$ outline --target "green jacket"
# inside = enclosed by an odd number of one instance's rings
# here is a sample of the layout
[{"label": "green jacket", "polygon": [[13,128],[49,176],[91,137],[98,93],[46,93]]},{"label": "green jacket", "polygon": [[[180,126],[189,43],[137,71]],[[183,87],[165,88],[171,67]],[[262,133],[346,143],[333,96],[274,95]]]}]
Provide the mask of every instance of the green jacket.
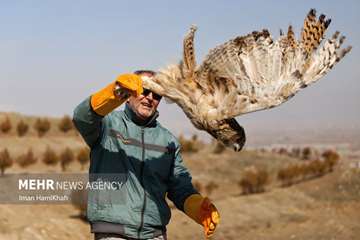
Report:
[{"label": "green jacket", "polygon": [[174,203],[177,208],[183,211],[184,200],[192,194],[197,193],[191,182],[191,175],[183,164],[180,152],[180,146],[176,138],[156,120],[158,113],[156,112],[149,121],[145,122],[140,120],[127,104],[124,111],[114,111],[104,117],[100,116],[93,111],[90,105],[90,98],[87,98],[74,109],[73,122],[78,130],[91,149],[90,174],[112,174],[124,176],[123,184],[119,190],[120,194],[107,194],[107,201],[99,201],[89,196],[88,203],[87,216],[91,224],[92,232],[98,232],[115,233],[134,238],[141,239],[153,238],[162,234],[166,231],[165,227],[170,220],[171,212],[166,201],[166,196]]}]

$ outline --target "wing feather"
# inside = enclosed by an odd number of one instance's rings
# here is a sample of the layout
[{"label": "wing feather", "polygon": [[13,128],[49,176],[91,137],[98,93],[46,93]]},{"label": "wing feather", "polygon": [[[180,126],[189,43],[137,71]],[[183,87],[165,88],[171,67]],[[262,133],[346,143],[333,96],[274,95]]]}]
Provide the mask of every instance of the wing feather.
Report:
[{"label": "wing feather", "polygon": [[255,31],[245,36],[240,36],[211,49],[200,66],[195,67],[194,42],[194,35],[196,28],[192,27],[184,40],[184,59],[180,64],[168,66],[160,71],[153,80],[144,82],[144,86],[170,99],[179,105],[196,126],[210,121],[228,119],[247,113],[275,107],[287,101],[301,89],[315,82],[324,75],[351,50],[351,47],[340,48],[346,37],[339,37],[338,31],[329,39],[323,41],[325,32],[330,23],[330,19],[326,19],[325,15],[321,15],[317,21],[316,12],[312,9],[306,16],[300,40],[296,40],[292,27],[290,25],[286,35],[282,35],[274,42],[268,30]]},{"label": "wing feather", "polygon": [[[315,10],[311,10],[304,21],[304,27],[301,40],[297,43],[291,25],[286,36],[282,36],[274,42],[267,30],[262,31],[235,38],[211,50],[202,64],[197,68],[195,81],[205,89],[211,86],[219,97],[215,98],[220,102],[213,104],[213,108],[209,110],[209,118],[219,120],[233,117],[250,112],[271,108],[285,102],[293,96],[301,89],[316,81],[327,73],[351,48],[339,49],[345,37],[338,38],[338,33],[321,45],[325,31],[331,20],[325,20],[325,15],[321,15],[317,21]],[[226,92],[223,85],[227,85]],[[235,84],[228,85],[229,81]]]}]

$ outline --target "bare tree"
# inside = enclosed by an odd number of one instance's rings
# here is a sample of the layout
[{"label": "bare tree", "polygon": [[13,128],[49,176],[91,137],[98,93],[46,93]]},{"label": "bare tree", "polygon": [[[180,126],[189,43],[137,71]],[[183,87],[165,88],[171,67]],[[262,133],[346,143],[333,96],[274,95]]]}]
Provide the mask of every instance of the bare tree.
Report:
[{"label": "bare tree", "polygon": [[71,130],[72,128],[73,130],[73,123],[71,119],[68,115],[65,115],[60,121],[58,126],[61,131],[65,133]]},{"label": "bare tree", "polygon": [[17,124],[17,128],[16,128],[18,136],[21,137],[25,135],[28,131],[29,129],[29,125],[27,124],[22,120]]},{"label": "bare tree", "polygon": [[83,170],[85,165],[89,162],[90,158],[90,152],[88,148],[87,147],[83,147],[82,150],[81,148],[77,155],[77,159],[78,161],[81,165],[81,170]]},{"label": "bare tree", "polygon": [[60,164],[61,162],[62,171],[66,171],[69,164],[74,160],[74,156],[73,152],[70,148],[66,147],[60,155]]},{"label": "bare tree", "polygon": [[37,162],[37,158],[35,158],[34,154],[31,148],[29,148],[29,150],[24,154],[18,157],[17,162],[20,166],[24,168],[36,163]]},{"label": "bare tree", "polygon": [[11,167],[13,164],[13,160],[10,155],[7,149],[5,148],[4,150],[0,152],[0,168],[1,176],[4,175],[5,169]]},{"label": "bare tree", "polygon": [[51,126],[50,122],[47,118],[41,119],[42,118],[37,118],[37,119],[34,126],[35,130],[38,132],[38,136],[41,137],[45,135],[47,131],[48,132],[49,131]]},{"label": "bare tree", "polygon": [[1,122],[0,127],[1,131],[6,134],[7,133],[9,133],[12,128],[12,125],[10,120],[8,116]]},{"label": "bare tree", "polygon": [[42,161],[47,165],[56,165],[58,163],[59,159],[59,158],[53,149],[52,149],[48,146],[45,152],[44,152]]}]

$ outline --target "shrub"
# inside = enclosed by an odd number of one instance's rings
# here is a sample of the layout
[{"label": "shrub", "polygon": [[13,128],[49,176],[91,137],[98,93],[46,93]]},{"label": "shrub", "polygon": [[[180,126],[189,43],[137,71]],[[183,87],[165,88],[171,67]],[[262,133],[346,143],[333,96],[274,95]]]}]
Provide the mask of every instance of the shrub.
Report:
[{"label": "shrub", "polygon": [[311,161],[310,165],[309,163],[310,172],[313,178],[314,177],[321,176],[325,174],[326,170],[326,166],[325,162],[318,159]]},{"label": "shrub", "polygon": [[60,131],[64,132],[65,133],[71,130],[72,128],[73,130],[73,123],[71,119],[68,115],[65,115],[60,121],[58,126]]},{"label": "shrub", "polygon": [[318,176],[322,176],[323,175],[328,171],[325,170],[327,170],[325,161],[318,160],[314,160],[319,162],[318,165]]},{"label": "shrub", "polygon": [[290,155],[292,157],[296,158],[300,158],[301,156],[301,152],[300,148],[296,147],[292,149]]},{"label": "shrub", "polygon": [[36,163],[37,161],[37,160],[34,155],[32,150],[31,148],[27,151],[28,152],[18,157],[20,158],[17,159],[17,163],[22,167],[23,167],[23,168]]},{"label": "shrub", "polygon": [[300,180],[302,170],[300,166],[302,164],[292,164],[290,170],[292,178],[293,183],[298,181],[299,180]]},{"label": "shrub", "polygon": [[308,170],[310,177],[315,177],[313,176],[317,175],[318,170],[318,166],[319,162],[317,161],[311,161],[308,165]]},{"label": "shrub", "polygon": [[239,183],[239,184],[242,188],[243,194],[248,194],[255,193],[255,186],[257,182],[257,170],[253,165],[252,167],[245,168],[243,176]]},{"label": "shrub", "polygon": [[257,173],[257,184],[256,188],[257,192],[264,192],[265,190],[265,186],[268,184],[269,180],[269,175],[267,170],[265,169],[259,169]]},{"label": "shrub", "polygon": [[18,136],[21,137],[25,135],[28,131],[29,127],[28,123],[27,125],[22,119],[17,125],[17,128],[16,128]]},{"label": "shrub", "polygon": [[37,119],[34,125],[35,130],[38,132],[38,136],[40,137],[44,136],[45,133],[48,132],[51,126],[49,120],[47,118],[41,119],[42,118],[37,118]]},{"label": "shrub", "polygon": [[305,160],[310,160],[312,152],[310,147],[305,147],[304,149],[303,147],[302,154],[302,159]]},{"label": "shrub", "polygon": [[282,183],[282,186],[289,186],[293,184],[297,181],[305,180],[305,179],[323,176],[325,174],[332,171],[335,164],[338,162],[339,156],[336,152],[329,150],[324,152],[322,156],[323,156],[324,160],[317,159],[310,161],[304,162],[301,164],[295,164],[291,165],[279,170],[277,177]]},{"label": "shrub", "polygon": [[277,179],[282,182],[282,186],[290,185],[289,184],[289,177],[288,173],[285,168],[283,168],[279,170],[277,175]]},{"label": "shrub", "polygon": [[241,186],[243,194],[248,194],[264,192],[265,191],[265,187],[269,182],[269,178],[268,171],[265,169],[258,169],[254,166],[252,166],[245,169],[243,175],[242,179],[239,181],[239,185]]},{"label": "shrub", "polygon": [[289,186],[293,184],[297,179],[298,181],[300,176],[303,171],[303,169],[297,164],[293,164],[279,170],[277,177],[282,183],[282,186]]},{"label": "shrub", "polygon": [[0,152],[0,168],[1,176],[4,175],[5,169],[11,167],[13,163],[13,161],[7,149],[5,148],[4,150]]},{"label": "shrub", "polygon": [[303,180],[307,178],[307,173],[308,175],[307,168],[307,164],[305,163],[301,164],[298,164],[298,168],[299,180]]},{"label": "shrub", "polygon": [[7,133],[9,133],[12,128],[12,125],[10,120],[9,117],[7,117],[1,122],[0,127],[1,131],[6,134]]},{"label": "shrub", "polygon": [[326,150],[326,151],[322,153],[322,158],[323,156],[326,166],[327,170],[331,172],[332,172],[334,167],[338,162],[340,158],[340,156],[336,151],[330,150]]},{"label": "shrub", "polygon": [[67,147],[63,151],[60,155],[60,160],[62,171],[66,171],[66,170],[68,166],[74,159],[74,155],[72,151],[72,150]]},{"label": "shrub", "polygon": [[53,150],[48,146],[45,152],[44,152],[42,161],[47,165],[56,165],[58,163],[59,159],[57,155],[54,150]]},{"label": "shrub", "polygon": [[283,155],[289,155],[289,154],[287,149],[283,147],[282,147],[278,150],[278,154]]},{"label": "shrub", "polygon": [[308,163],[305,163],[301,165],[303,169],[302,170],[302,179],[305,180],[311,178],[313,175],[311,168],[311,162],[306,162]]},{"label": "shrub", "polygon": [[85,165],[89,162],[90,158],[90,152],[88,148],[86,147],[85,147],[81,149],[80,150],[77,155],[77,159],[80,164],[81,164],[81,170],[83,170]]}]

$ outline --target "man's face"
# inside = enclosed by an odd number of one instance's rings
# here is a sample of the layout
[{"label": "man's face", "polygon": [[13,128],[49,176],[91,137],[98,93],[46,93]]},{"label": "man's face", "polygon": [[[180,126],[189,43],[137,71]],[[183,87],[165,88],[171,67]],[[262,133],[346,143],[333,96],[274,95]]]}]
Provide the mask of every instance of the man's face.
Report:
[{"label": "man's face", "polygon": [[[159,104],[160,100],[154,99],[152,91],[145,96],[145,94],[144,93],[140,95],[137,97],[131,96],[128,101],[128,103],[131,108],[136,114],[141,119],[145,120],[151,116],[156,110]],[[142,75],[142,77],[152,77],[147,75],[146,75]]]}]

